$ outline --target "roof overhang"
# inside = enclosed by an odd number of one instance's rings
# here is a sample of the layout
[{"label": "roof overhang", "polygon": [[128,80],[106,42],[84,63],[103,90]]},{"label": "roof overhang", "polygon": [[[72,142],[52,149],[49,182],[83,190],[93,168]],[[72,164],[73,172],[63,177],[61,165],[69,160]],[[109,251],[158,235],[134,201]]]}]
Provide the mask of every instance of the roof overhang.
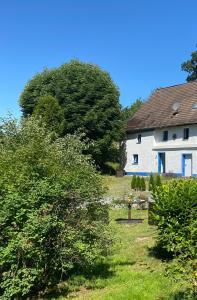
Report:
[{"label": "roof overhang", "polygon": [[148,128],[142,128],[130,129],[126,129],[126,133],[134,133],[146,131],[152,131],[158,129],[171,128],[176,127],[187,126],[192,125],[196,125],[197,123],[196,121],[196,123],[194,122],[190,123],[186,122],[188,123],[175,124],[171,125],[166,125],[154,127]]},{"label": "roof overhang", "polygon": [[153,151],[164,150],[182,150],[186,149],[187,150],[192,149],[190,150],[197,149],[197,144],[190,144],[184,145],[180,144],[182,145],[158,145],[153,147],[152,149]]}]

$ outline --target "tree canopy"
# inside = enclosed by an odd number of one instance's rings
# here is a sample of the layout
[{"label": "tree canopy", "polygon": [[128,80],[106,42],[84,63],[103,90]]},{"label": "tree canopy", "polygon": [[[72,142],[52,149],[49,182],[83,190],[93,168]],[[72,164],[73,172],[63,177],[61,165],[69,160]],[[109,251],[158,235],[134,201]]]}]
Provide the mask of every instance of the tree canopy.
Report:
[{"label": "tree canopy", "polygon": [[131,118],[135,113],[141,106],[143,103],[142,99],[140,98],[138,98],[130,107],[126,107],[122,109],[122,116],[123,122],[127,122],[129,118]]},{"label": "tree canopy", "polygon": [[191,59],[184,62],[181,66],[182,70],[188,72],[189,75],[187,77],[187,82],[192,81],[197,79],[197,51],[193,51],[191,55]]},{"label": "tree canopy", "polygon": [[33,114],[36,118],[41,119],[44,124],[47,124],[48,128],[50,131],[54,131],[59,135],[63,134],[64,126],[64,115],[62,110],[61,107],[58,102],[54,97],[49,95],[44,95],[46,96],[41,96],[39,97],[34,110]]},{"label": "tree canopy", "polygon": [[79,130],[83,131],[86,135],[93,143],[89,150],[93,157],[96,163],[101,169],[105,168],[105,162],[112,160],[112,155],[114,155],[114,141],[118,141],[122,133],[121,108],[119,102],[119,93],[118,89],[107,72],[102,71],[98,66],[74,60],[55,69],[47,69],[36,75],[28,82],[23,91],[20,98],[20,103],[24,117],[25,116],[33,114],[40,97],[46,95],[50,95],[56,98],[61,107],[64,117],[64,124],[63,133],[73,133]]}]

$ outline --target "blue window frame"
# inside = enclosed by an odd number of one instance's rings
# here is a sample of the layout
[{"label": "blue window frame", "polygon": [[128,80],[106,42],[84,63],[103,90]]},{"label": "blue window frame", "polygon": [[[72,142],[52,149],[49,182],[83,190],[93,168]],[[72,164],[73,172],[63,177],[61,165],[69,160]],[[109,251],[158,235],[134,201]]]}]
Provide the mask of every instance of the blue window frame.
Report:
[{"label": "blue window frame", "polygon": [[138,162],[138,154],[134,154],[133,157],[133,164],[138,164],[139,160]]},{"label": "blue window frame", "polygon": [[186,154],[182,154],[182,176],[183,176],[187,175],[185,174],[186,160],[189,160],[190,158],[191,162],[191,177],[192,175],[192,154],[190,153]]},{"label": "blue window frame", "polygon": [[159,174],[167,172],[166,171],[166,163],[165,152],[159,152],[158,155],[158,172]]}]

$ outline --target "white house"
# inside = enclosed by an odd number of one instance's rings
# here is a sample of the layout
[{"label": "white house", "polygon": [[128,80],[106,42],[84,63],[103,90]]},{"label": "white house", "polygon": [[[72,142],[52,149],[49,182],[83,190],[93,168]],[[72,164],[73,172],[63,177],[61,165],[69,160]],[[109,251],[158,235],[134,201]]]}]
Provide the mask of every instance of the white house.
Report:
[{"label": "white house", "polygon": [[135,114],[127,123],[127,136],[126,147],[127,159],[125,169],[126,175],[137,175],[146,176],[152,173],[161,173],[170,174],[178,176],[197,176],[197,80],[188,83],[157,89],[150,98]]}]

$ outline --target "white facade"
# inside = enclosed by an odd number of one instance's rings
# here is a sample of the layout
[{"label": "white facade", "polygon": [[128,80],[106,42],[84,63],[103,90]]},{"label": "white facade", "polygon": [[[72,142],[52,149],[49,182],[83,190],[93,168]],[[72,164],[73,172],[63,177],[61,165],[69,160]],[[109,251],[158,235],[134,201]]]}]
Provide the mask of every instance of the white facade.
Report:
[{"label": "white facade", "polygon": [[[152,130],[150,131],[144,131],[133,133],[127,135],[126,149],[127,155],[127,162],[125,168],[126,175],[138,175],[145,176],[151,173],[165,173],[180,176],[197,176],[197,124],[193,125],[172,127]],[[141,136],[141,144],[140,141],[140,134]]]}]

